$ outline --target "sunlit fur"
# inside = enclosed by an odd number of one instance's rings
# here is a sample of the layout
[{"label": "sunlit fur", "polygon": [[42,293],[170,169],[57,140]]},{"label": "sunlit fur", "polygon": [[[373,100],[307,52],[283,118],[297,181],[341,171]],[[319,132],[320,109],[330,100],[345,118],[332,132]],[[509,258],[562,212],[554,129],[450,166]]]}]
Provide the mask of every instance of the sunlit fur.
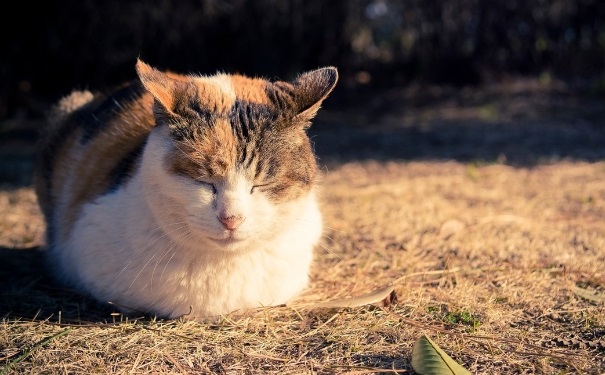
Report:
[{"label": "sunlit fur", "polygon": [[140,79],[108,95],[75,92],[60,101],[53,112],[40,145],[35,177],[37,195],[47,223],[47,251],[50,266],[58,278],[104,302],[111,302],[125,310],[141,311],[169,318],[209,319],[243,309],[285,303],[306,288],[314,249],[321,235],[322,222],[316,199],[317,165],[305,130],[338,79],[335,68],[323,68],[303,74],[291,82],[273,82],[263,79],[223,74],[206,77],[162,72],[138,60],[136,68]]}]

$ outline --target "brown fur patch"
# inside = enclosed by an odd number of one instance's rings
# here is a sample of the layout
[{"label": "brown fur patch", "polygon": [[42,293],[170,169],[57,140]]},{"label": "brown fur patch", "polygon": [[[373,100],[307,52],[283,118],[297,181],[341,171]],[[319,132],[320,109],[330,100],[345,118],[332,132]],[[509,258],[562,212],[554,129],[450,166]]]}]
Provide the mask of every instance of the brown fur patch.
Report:
[{"label": "brown fur patch", "polygon": [[266,88],[269,83],[265,80],[257,78],[251,78],[240,75],[233,75],[231,78],[231,82],[236,96],[238,100],[259,104],[271,104],[266,93]]}]

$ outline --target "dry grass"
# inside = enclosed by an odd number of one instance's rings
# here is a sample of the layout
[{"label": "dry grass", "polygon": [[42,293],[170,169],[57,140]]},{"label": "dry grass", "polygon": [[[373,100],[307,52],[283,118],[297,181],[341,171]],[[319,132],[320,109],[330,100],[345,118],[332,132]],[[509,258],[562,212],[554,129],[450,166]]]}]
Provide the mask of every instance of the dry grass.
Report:
[{"label": "dry grass", "polygon": [[[31,187],[0,191],[0,269],[5,285],[1,294],[0,366],[10,366],[8,373],[140,374],[145,373],[279,374],[412,373],[410,358],[413,343],[425,333],[457,361],[476,374],[600,374],[605,372],[605,271],[605,162],[568,161],[513,167],[498,163],[483,164],[464,161],[351,161],[334,164],[325,172],[321,199],[325,216],[325,236],[314,263],[311,286],[291,307],[279,306],[227,317],[217,324],[156,320],[149,317],[123,316],[72,292],[58,289],[48,281],[36,247],[42,245],[43,226]],[[394,282],[398,302],[389,306],[375,304],[361,307],[318,309],[303,307],[305,303],[360,295]],[[597,293],[595,297],[581,298],[583,289]]]},{"label": "dry grass", "polygon": [[[312,286],[297,302],[308,302],[359,295],[394,281],[399,302],[389,307],[377,306],[319,310],[282,307],[270,308],[227,319],[215,325],[176,321],[156,321],[148,318],[134,319],[109,314],[91,314],[88,301],[79,307],[84,317],[76,318],[73,308],[82,302],[35,279],[40,274],[21,276],[30,285],[9,285],[13,306],[22,310],[5,311],[0,337],[1,358],[3,366],[33,347],[32,354],[13,367],[17,371],[43,370],[53,373],[135,373],[156,372],[329,373],[410,370],[409,359],[413,343],[421,334],[428,334],[451,355],[475,373],[560,373],[573,372],[600,373],[603,369],[605,313],[603,303],[583,299],[574,292],[574,285],[605,293],[604,263],[605,253],[605,163],[568,163],[525,169],[496,165],[472,168],[457,162],[373,163],[349,163],[326,174],[323,197],[327,231],[313,270]],[[39,243],[42,226],[30,188],[1,194],[8,232],[1,238],[6,252],[34,252],[7,248]],[[67,328],[73,330],[41,347],[36,344]],[[12,217],[26,217],[19,227]],[[38,308],[49,311],[32,316]]]}]

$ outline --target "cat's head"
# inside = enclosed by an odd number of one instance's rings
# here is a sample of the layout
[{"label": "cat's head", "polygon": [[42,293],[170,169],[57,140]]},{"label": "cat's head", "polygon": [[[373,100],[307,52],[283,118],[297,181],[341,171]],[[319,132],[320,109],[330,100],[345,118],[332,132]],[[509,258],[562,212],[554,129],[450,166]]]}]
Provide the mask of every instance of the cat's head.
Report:
[{"label": "cat's head", "polygon": [[158,189],[180,205],[192,230],[197,230],[216,240],[247,239],[267,230],[267,235],[278,232],[290,215],[297,215],[296,210],[304,210],[307,198],[312,194],[317,178],[317,162],[306,131],[323,101],[333,89],[338,79],[337,69],[331,67],[321,68],[300,75],[292,81],[273,81],[239,75],[219,74],[212,76],[184,75],[162,72],[138,60],[136,68],[141,81],[154,98],[155,133],[161,134],[162,142],[161,163],[167,181],[158,181]]}]

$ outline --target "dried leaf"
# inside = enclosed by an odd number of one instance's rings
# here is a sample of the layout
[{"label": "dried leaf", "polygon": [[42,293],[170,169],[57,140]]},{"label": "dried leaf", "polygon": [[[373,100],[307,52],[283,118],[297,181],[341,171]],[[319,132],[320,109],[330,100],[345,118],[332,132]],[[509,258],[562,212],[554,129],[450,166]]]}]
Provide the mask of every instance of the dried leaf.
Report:
[{"label": "dried leaf", "polygon": [[424,335],[416,341],[413,348],[411,364],[415,372],[425,375],[470,375],[471,373],[466,369],[456,362],[433,342],[428,336]]},{"label": "dried leaf", "polygon": [[605,301],[605,295],[583,288],[577,286],[573,286],[572,291],[577,295],[584,299],[599,303],[604,303]]},{"label": "dried leaf", "polygon": [[387,308],[391,306],[396,305],[398,301],[397,295],[394,289],[382,300],[383,307]]},{"label": "dried leaf", "polygon": [[340,299],[318,303],[309,307],[314,308],[324,308],[347,307],[357,307],[380,302],[382,301],[386,304],[396,301],[396,296],[392,294],[394,291],[393,285],[389,285],[367,294],[352,298]]}]

